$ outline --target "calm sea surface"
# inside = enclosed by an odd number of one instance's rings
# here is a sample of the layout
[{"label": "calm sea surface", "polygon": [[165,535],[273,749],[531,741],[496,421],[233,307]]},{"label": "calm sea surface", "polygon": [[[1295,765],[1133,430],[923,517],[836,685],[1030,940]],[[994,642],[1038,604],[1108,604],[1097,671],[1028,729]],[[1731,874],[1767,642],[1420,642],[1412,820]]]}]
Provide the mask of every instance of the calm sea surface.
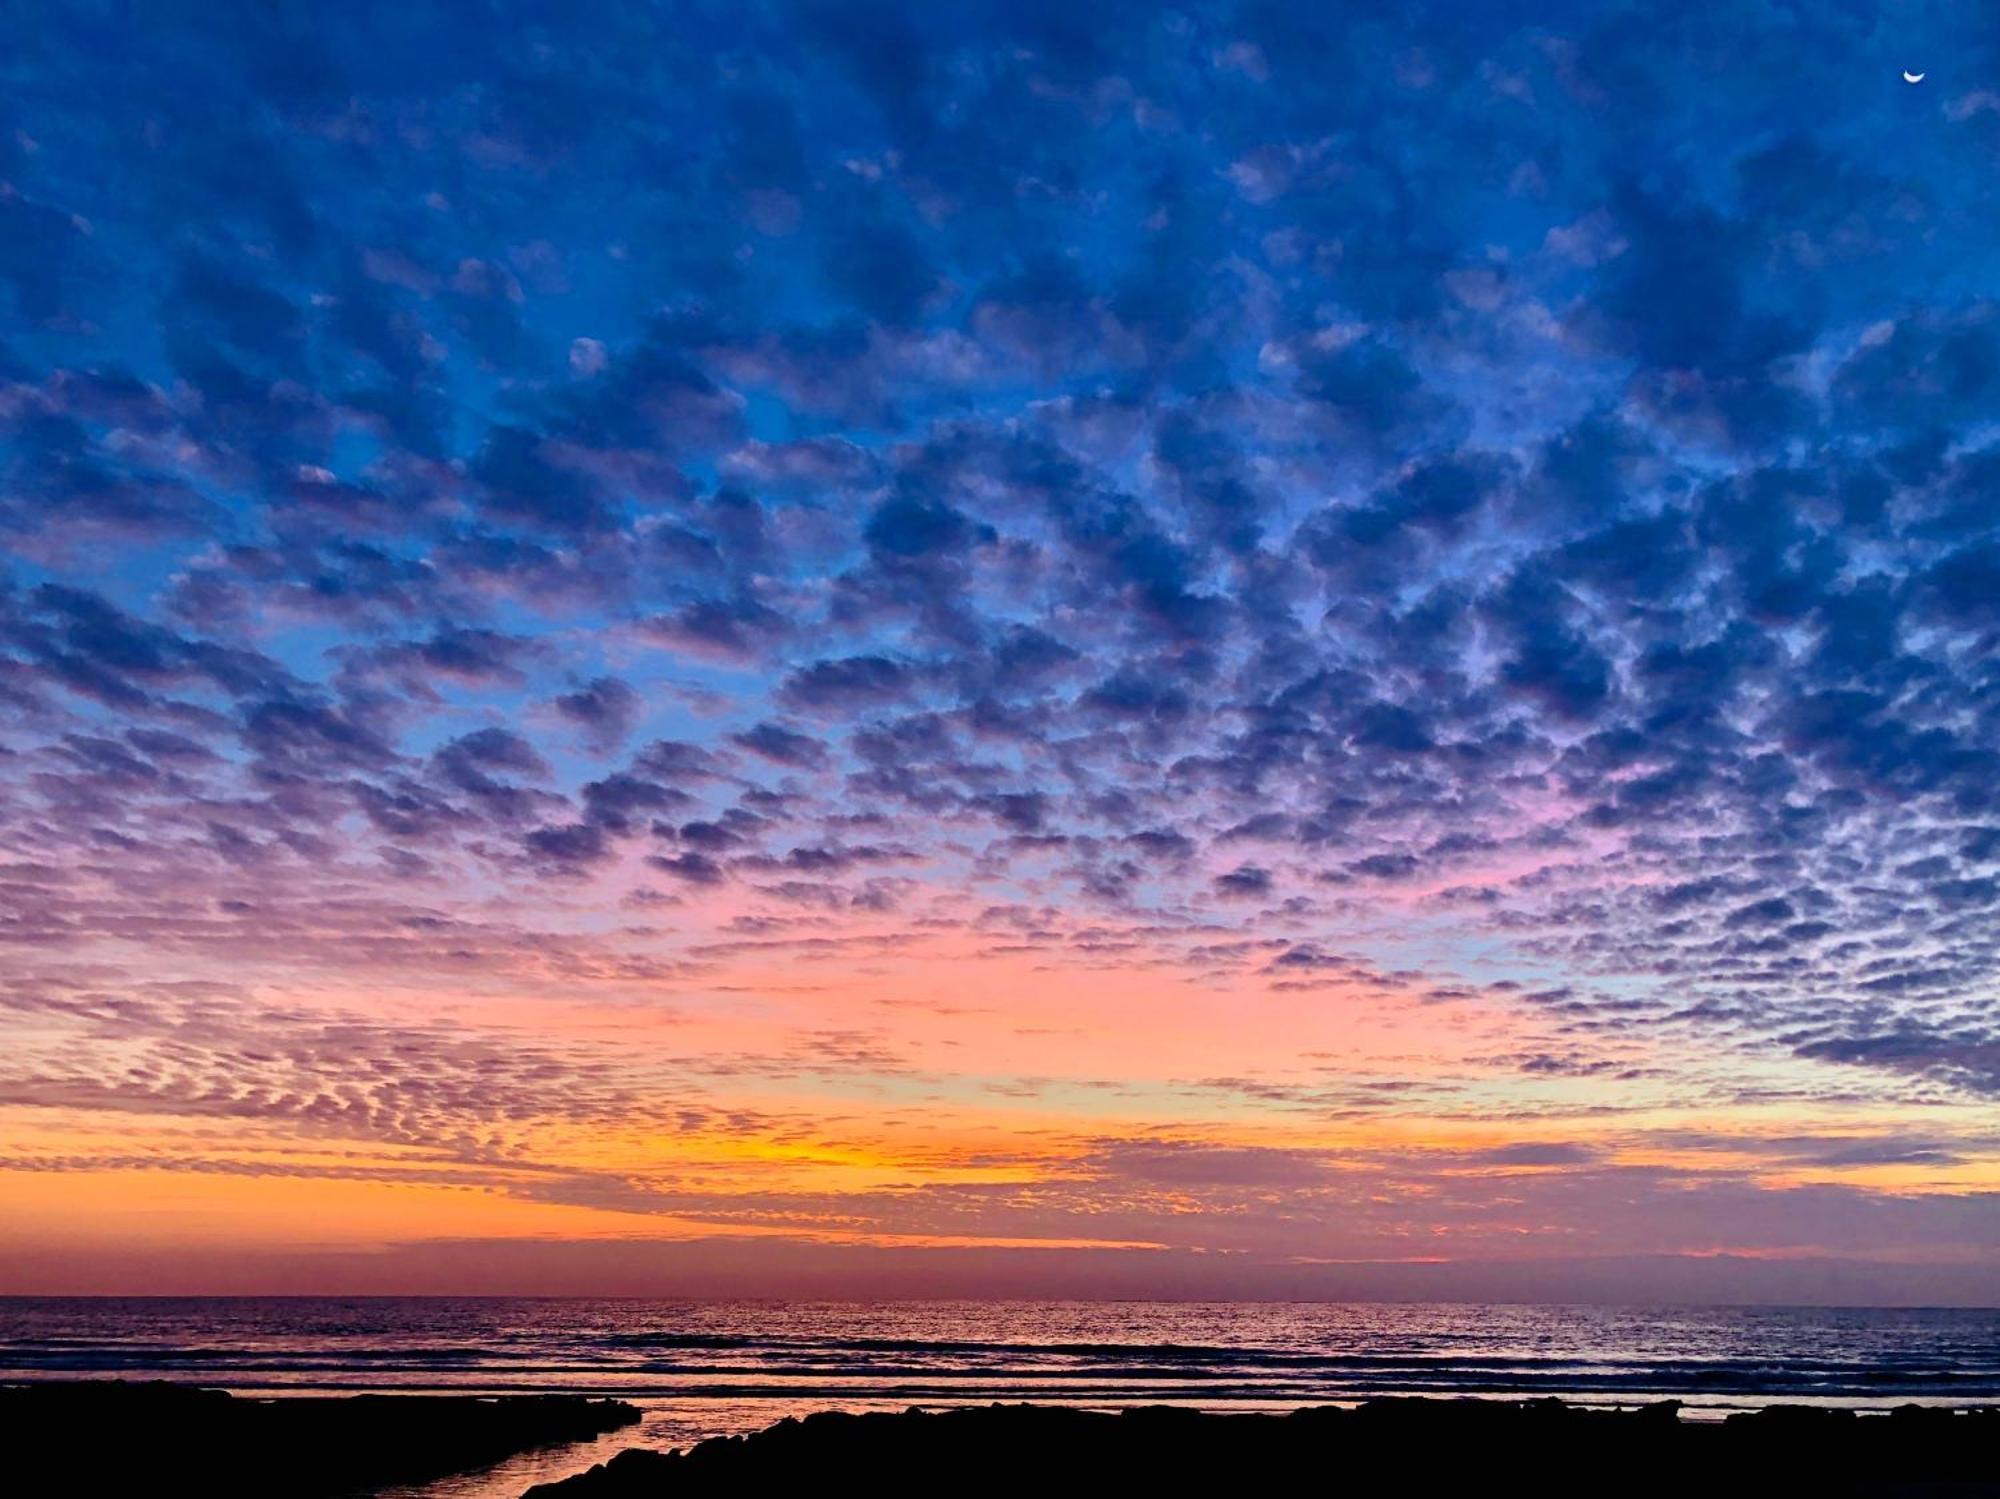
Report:
[{"label": "calm sea surface", "polygon": [[870,1304],[519,1299],[0,1299],[0,1380],[94,1377],[181,1380],[254,1393],[314,1389],[488,1392],[573,1391],[628,1397],[646,1410],[645,1424],[592,1443],[519,1458],[498,1471],[422,1490],[434,1499],[517,1495],[527,1483],[577,1470],[627,1445],[677,1445],[820,1408],[871,1409],[1028,1399],[1104,1407],[1169,1402],[1215,1409],[1277,1409],[1388,1394],[1557,1396],[1600,1403],[1675,1398],[1717,1410],[1780,1401],[1876,1406],[2000,1401],[2000,1310],[1752,1309],[1298,1303],[889,1302]]}]

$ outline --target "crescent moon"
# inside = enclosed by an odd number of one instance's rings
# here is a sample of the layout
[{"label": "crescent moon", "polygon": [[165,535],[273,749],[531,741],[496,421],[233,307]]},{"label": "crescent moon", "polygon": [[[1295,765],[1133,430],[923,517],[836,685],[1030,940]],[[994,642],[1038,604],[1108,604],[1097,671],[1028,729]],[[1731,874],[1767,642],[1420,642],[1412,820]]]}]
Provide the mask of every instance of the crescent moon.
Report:
[{"label": "crescent moon", "polygon": [[1905,82],[1911,84],[1920,83],[1926,75],[1924,72],[1911,72],[1906,70],[1901,74]]}]

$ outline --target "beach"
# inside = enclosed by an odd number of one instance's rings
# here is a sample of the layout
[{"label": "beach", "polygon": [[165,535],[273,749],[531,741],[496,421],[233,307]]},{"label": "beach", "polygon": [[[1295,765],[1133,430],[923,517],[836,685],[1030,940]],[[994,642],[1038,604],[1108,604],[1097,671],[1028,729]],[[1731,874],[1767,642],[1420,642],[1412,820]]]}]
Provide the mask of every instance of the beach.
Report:
[{"label": "beach", "polygon": [[[1624,1470],[1664,1439],[1697,1489],[1717,1486],[1702,1465],[1760,1451],[1797,1468],[1829,1439],[1916,1454],[1998,1426],[1924,1425],[1917,1411],[1948,1413],[2000,1403],[2000,1312],[1933,1308],[1677,1308],[1336,1303],[1018,1302],[708,1302],[632,1298],[0,1298],[0,1412],[17,1441],[73,1464],[76,1453],[146,1453],[154,1471],[179,1460],[198,1484],[287,1470],[248,1460],[257,1420],[295,1433],[286,1450],[379,1450],[401,1462],[363,1474],[389,1499],[505,1499],[602,1469],[573,1495],[701,1490],[712,1470],[758,1484],[802,1441],[813,1465],[904,1468],[941,1443],[983,1473],[994,1451],[1072,1444],[1075,1463],[1116,1462],[1136,1431],[1234,1453],[1246,1472],[1292,1462],[1385,1461],[1396,1442],[1422,1454],[1551,1442]],[[26,1386],[70,1390],[62,1421],[22,1418]]]},{"label": "beach", "polygon": [[1387,1399],[1253,1416],[1154,1406],[1109,1412],[1030,1404],[870,1413],[823,1411],[683,1447],[625,1446],[560,1479],[524,1484],[523,1475],[563,1468],[628,1436],[640,1413],[626,1404],[569,1397],[326,1396],[256,1399],[165,1383],[93,1381],[0,1387],[0,1425],[15,1456],[11,1491],[30,1496],[65,1494],[353,1499],[488,1493],[535,1499],[639,1499],[784,1491],[836,1484],[892,1493],[983,1492],[1234,1491],[1309,1482],[1339,1491],[1424,1496],[1520,1491],[1546,1495],[1852,1495],[1855,1499],[2000,1496],[2000,1408],[1898,1407],[1885,1412],[1777,1405],[1712,1420],[1684,1420],[1677,1401],[1609,1409],[1555,1401]]}]

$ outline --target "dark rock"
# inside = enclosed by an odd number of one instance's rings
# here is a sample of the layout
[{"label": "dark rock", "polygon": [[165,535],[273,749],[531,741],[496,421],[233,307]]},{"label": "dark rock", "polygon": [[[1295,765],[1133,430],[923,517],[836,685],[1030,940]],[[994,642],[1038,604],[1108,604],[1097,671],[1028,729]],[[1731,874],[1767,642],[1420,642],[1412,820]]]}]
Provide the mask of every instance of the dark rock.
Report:
[{"label": "dark rock", "polygon": [[528,1499],[643,1499],[850,1487],[872,1493],[1020,1493],[1032,1499],[1075,1493],[1325,1492],[1404,1499],[1481,1494],[1719,1499],[1723,1496],[1853,1496],[1859,1499],[1961,1499],[2000,1495],[2000,1411],[1900,1411],[1892,1418],[1793,1406],[1715,1421],[1682,1421],[1678,1401],[1630,1410],[1589,1409],[1546,1399],[1528,1402],[1400,1399],[1371,1401],[1355,1409],[1319,1406],[1284,1416],[1207,1414],[1153,1407],[1115,1415],[1040,1405],[862,1415],[827,1413],[786,1420],[750,1436],[713,1439],[674,1453],[631,1451],[571,1479],[530,1489]]},{"label": "dark rock", "polygon": [[491,1464],[532,1447],[593,1438],[639,1420],[638,1410],[620,1402],[567,1396],[475,1397],[378,1395],[253,1398],[177,1384],[93,1381],[0,1386],[0,1434],[9,1467],[0,1488],[24,1496],[213,1496],[217,1499],[310,1499],[364,1493],[386,1485],[415,1483]]}]

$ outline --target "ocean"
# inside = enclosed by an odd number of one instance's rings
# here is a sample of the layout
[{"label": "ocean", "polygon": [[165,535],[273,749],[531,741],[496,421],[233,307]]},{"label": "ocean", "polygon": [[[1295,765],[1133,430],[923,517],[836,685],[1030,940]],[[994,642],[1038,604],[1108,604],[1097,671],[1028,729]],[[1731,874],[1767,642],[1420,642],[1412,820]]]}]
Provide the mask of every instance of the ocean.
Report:
[{"label": "ocean", "polygon": [[1701,1308],[1341,1303],[954,1302],[811,1303],[509,1298],[0,1298],[0,1381],[81,1377],[184,1380],[252,1394],[297,1391],[583,1392],[632,1399],[646,1421],[595,1443],[517,1458],[501,1469],[407,1492],[430,1499],[512,1499],[529,1483],[579,1470],[627,1445],[679,1445],[808,1412],[1030,1400],[1106,1407],[1169,1402],[1216,1410],[1272,1410],[1385,1395],[1546,1396],[1605,1403],[1682,1399],[1696,1415],[1777,1402],[1883,1407],[1911,1401],[1957,1404],[2000,1401],[2000,1309]]}]

